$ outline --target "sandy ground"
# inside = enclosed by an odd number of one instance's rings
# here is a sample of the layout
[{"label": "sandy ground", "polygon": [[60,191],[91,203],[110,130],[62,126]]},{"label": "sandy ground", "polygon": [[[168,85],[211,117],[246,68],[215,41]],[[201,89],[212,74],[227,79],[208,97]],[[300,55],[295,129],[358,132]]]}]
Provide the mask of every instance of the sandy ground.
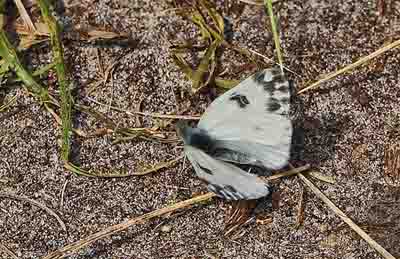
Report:
[{"label": "sandy ground", "polygon": [[[112,179],[77,177],[63,169],[59,156],[59,131],[52,117],[32,98],[20,89],[8,90],[0,89],[0,101],[17,95],[17,103],[0,115],[0,191],[29,197],[47,206],[56,212],[66,225],[67,233],[50,214],[32,204],[0,197],[0,242],[21,258],[40,258],[49,252],[117,223],[191,197],[193,193],[206,191],[205,186],[196,178],[193,169],[187,164],[182,170],[182,163],[161,172],[147,176]],[[384,154],[387,146],[399,141],[400,53],[399,49],[388,52],[368,65],[323,84],[321,88],[301,94],[304,115],[301,119],[305,134],[305,145],[298,154],[297,164],[309,163],[323,173],[337,179],[335,184],[316,182],[319,188],[350,217],[396,257],[400,257],[400,176],[386,174],[384,170]],[[173,42],[196,35],[196,29],[173,13],[164,11],[172,7],[167,1],[130,0],[101,1],[77,1],[62,14],[64,23],[85,26],[102,26],[127,33],[139,43],[134,46],[106,46],[71,40],[65,42],[67,62],[75,85],[76,100],[106,114],[121,127],[139,127],[153,125],[158,122],[147,117],[142,121],[88,101],[87,97],[128,110],[134,110],[141,100],[142,112],[175,113],[183,107],[190,107],[190,114],[201,114],[213,97],[206,90],[194,98],[178,98],[191,85],[171,60],[168,41]],[[306,189],[305,222],[299,229],[295,228],[298,198],[304,185],[297,177],[282,180],[276,187],[280,195],[279,208],[272,211],[273,223],[265,225],[252,225],[241,239],[231,240],[223,237],[224,215],[227,203],[217,200],[196,206],[187,211],[138,226],[95,243],[68,258],[213,258],[287,258],[382,258],[337,217],[316,197]],[[320,75],[344,66],[398,38],[400,34],[400,5],[394,1],[385,1],[390,4],[383,16],[377,13],[377,1],[318,1],[284,0],[277,9],[281,20],[282,45],[286,65],[298,75],[288,73],[297,87],[303,87]],[[182,153],[175,145],[140,140],[111,145],[114,135],[88,139],[78,139],[74,145],[77,161],[84,168],[134,172],[143,166],[173,159]],[[233,1],[218,1],[219,10],[233,21],[234,43],[273,58],[273,43],[262,8]],[[221,59],[226,78],[244,79],[255,71],[244,68],[249,61],[228,50]],[[49,62],[51,58],[46,44],[22,56],[31,69]],[[90,132],[103,125],[87,115],[75,113],[76,123],[83,131]],[[87,93],[90,86],[103,79],[100,61],[105,69],[116,61],[112,76],[93,93]],[[0,249],[1,258],[10,258]],[[60,196],[65,185],[63,201]]]}]

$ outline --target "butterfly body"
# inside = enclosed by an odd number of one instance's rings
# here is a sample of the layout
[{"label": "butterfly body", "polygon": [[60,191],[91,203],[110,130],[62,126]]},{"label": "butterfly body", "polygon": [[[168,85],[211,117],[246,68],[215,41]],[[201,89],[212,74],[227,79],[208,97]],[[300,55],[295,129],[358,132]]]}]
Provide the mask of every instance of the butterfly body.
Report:
[{"label": "butterfly body", "polygon": [[187,125],[182,122],[179,122],[177,126],[179,130],[180,134],[184,141],[185,145],[189,145],[190,146],[195,147],[206,152],[210,152],[212,149],[214,141],[208,134],[205,130],[198,128],[194,128]]},{"label": "butterfly body", "polygon": [[185,154],[191,162],[198,176],[208,183],[208,188],[219,196],[229,200],[256,199],[269,195],[270,191],[268,185],[255,175],[246,172],[234,164],[252,165],[274,170],[279,169],[287,164],[289,157],[292,132],[292,126],[289,117],[289,107],[290,94],[288,80],[276,69],[267,69],[257,73],[243,81],[237,86],[220,96],[209,106],[196,127],[192,128],[181,122],[177,123],[177,131],[184,141],[185,145]]}]

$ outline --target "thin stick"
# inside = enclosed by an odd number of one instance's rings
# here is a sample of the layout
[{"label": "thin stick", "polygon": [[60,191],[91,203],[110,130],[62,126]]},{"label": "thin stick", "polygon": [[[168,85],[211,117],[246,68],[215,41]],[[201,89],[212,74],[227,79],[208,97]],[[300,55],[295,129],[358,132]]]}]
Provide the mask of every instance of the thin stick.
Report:
[{"label": "thin stick", "polygon": [[[248,49],[248,51],[267,60],[274,63],[275,64],[279,65],[279,63],[277,63],[272,59],[262,54],[250,49]],[[288,71],[300,77],[302,75],[300,75],[286,66],[284,65],[282,65],[283,68]]]},{"label": "thin stick", "polygon": [[18,257],[10,250],[4,245],[2,244],[0,244],[0,248],[7,254],[14,259],[18,259]]},{"label": "thin stick", "polygon": [[386,259],[397,259],[393,256],[386,250],[381,246],[374,240],[365,232],[358,226],[341,210],[331,201],[308,179],[300,173],[298,175],[301,180],[312,190],[317,197],[318,197],[337,215],[347,224],[359,235],[372,247],[380,254]]},{"label": "thin stick", "polygon": [[199,120],[201,116],[197,115],[169,115],[153,113],[149,113],[137,111],[131,111],[113,106],[108,105],[97,101],[94,99],[90,97],[86,97],[86,99],[92,102],[102,106],[107,107],[116,111],[122,112],[128,115],[133,116],[138,115],[152,117],[166,119],[173,119],[192,120]]},{"label": "thin stick", "polygon": [[151,219],[192,205],[204,201],[217,196],[213,193],[208,193],[203,195],[177,203],[173,205],[157,210],[129,220],[123,223],[112,226],[78,241],[64,247],[58,250],[47,255],[44,259],[49,259],[64,258],[76,251],[98,240],[111,235],[117,233],[130,227],[137,224],[142,224]]},{"label": "thin stick", "polygon": [[65,224],[63,222],[57,214],[49,208],[42,204],[36,201],[26,197],[17,195],[10,193],[0,193],[0,197],[1,197],[18,200],[30,203],[39,207],[47,212],[57,219],[61,227],[64,231],[67,231]]},{"label": "thin stick", "polygon": [[326,75],[321,79],[314,83],[300,90],[298,93],[299,94],[303,93],[318,86],[323,83],[326,82],[339,75],[349,71],[355,68],[360,66],[376,57],[377,57],[390,50],[399,46],[400,44],[400,39],[387,45],[366,56],[361,58],[357,61],[343,68],[333,72]]}]

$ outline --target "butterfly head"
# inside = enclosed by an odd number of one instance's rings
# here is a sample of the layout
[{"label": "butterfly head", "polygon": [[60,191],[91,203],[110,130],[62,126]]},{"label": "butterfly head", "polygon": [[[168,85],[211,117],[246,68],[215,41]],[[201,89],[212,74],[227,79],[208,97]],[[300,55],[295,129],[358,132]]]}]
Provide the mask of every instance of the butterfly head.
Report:
[{"label": "butterfly head", "polygon": [[188,124],[186,121],[181,121],[183,120],[179,121],[178,121],[175,126],[176,131],[179,137],[182,138],[185,144],[188,144],[188,140],[190,139],[190,134],[192,129]]},{"label": "butterfly head", "polygon": [[205,130],[198,128],[189,126],[186,121],[177,121],[179,122],[175,125],[178,136],[182,138],[184,142],[185,145],[189,145],[200,149],[206,152],[211,150],[212,147],[214,142],[212,138],[209,136]]}]

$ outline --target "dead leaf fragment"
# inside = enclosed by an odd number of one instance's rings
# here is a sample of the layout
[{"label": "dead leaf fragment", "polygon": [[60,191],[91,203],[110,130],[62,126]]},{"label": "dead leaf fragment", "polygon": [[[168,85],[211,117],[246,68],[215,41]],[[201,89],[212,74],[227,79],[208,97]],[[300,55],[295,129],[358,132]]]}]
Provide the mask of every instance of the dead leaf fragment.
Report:
[{"label": "dead leaf fragment", "polygon": [[369,160],[368,151],[368,145],[366,144],[362,144],[355,146],[352,152],[351,157],[351,163],[353,167],[356,174],[363,173],[365,173],[368,169]]},{"label": "dead leaf fragment", "polygon": [[400,186],[400,142],[394,142],[396,143],[386,145],[385,147],[384,158],[384,176],[387,183],[394,186]]}]

